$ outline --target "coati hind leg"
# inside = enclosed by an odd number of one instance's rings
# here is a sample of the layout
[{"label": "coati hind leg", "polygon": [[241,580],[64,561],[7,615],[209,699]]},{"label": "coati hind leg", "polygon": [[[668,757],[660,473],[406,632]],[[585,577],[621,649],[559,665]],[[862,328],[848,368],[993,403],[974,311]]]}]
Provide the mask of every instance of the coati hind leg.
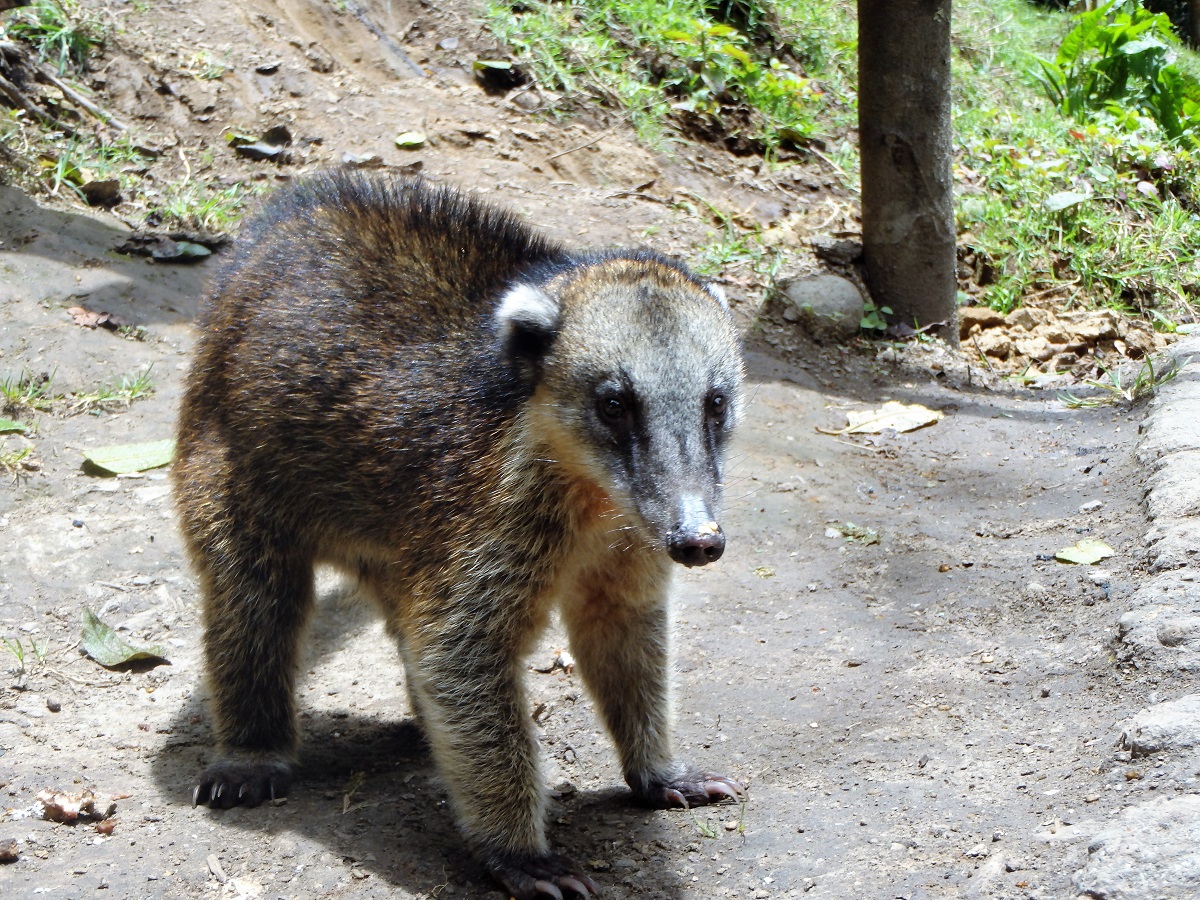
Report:
[{"label": "coati hind leg", "polygon": [[438,768],[447,785],[459,824],[476,854],[517,900],[542,900],[574,894],[587,898],[599,892],[592,880],[568,858],[550,852],[545,834],[545,792],[538,766],[538,749],[531,730],[529,709],[521,679],[521,651],[533,627],[519,624],[528,617],[502,598],[487,594],[486,603],[474,608],[466,601],[447,605],[456,610],[452,627],[445,621],[423,621],[418,614],[404,626],[409,686]]},{"label": "coati hind leg", "polygon": [[[250,510],[222,503],[220,491],[214,491],[201,503],[184,503],[184,528],[204,595],[204,648],[220,757],[206,769],[193,792],[193,803],[220,808],[255,804],[288,794],[298,742],[294,689],[301,636],[314,603],[314,580],[311,556],[297,546],[294,537],[255,520]],[[187,489],[203,490],[202,484]]]},{"label": "coati hind leg", "polygon": [[639,801],[654,808],[702,805],[728,798],[739,800],[745,794],[741,785],[729,777],[700,771],[676,759],[672,748],[671,723],[668,596],[672,563],[659,553],[638,548],[614,552],[611,558],[581,574],[575,594],[564,601],[562,613],[577,667],[618,750],[625,779]]}]

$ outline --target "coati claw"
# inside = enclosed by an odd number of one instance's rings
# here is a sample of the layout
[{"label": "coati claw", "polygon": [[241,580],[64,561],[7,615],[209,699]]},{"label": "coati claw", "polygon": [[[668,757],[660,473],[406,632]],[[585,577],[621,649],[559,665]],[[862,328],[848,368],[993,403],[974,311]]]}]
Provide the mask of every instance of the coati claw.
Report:
[{"label": "coati claw", "polygon": [[544,900],[548,897],[554,900],[565,900],[564,893],[586,900],[601,895],[598,886],[569,858],[559,854],[531,855],[504,853],[491,857],[488,866],[492,875],[504,885],[516,900]]},{"label": "coati claw", "polygon": [[215,763],[207,769],[192,793],[192,806],[204,805],[217,809],[226,809],[239,805],[251,807],[260,805],[265,800],[273,800],[278,796],[286,796],[292,777],[291,766],[285,762],[261,760],[227,759]]},{"label": "coati claw", "polygon": [[664,797],[673,806],[678,806],[685,809],[689,809],[690,805],[684,795],[679,791],[673,788],[669,788],[664,791]]},{"label": "coati claw", "polygon": [[635,787],[635,791],[642,802],[654,808],[682,807],[686,809],[718,802],[727,799],[737,802],[743,801],[746,793],[744,787],[736,781],[725,776],[709,773],[688,772],[668,782],[650,782],[641,790]]}]

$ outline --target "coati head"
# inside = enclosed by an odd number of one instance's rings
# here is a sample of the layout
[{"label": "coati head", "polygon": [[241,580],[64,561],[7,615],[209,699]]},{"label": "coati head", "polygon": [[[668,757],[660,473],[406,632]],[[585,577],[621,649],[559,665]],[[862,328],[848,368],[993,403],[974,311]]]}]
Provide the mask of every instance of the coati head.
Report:
[{"label": "coati head", "polygon": [[495,314],[502,352],[532,388],[533,425],[540,440],[570,477],[591,482],[651,545],[665,548],[674,560],[692,567],[716,560],[724,549],[724,536],[714,517],[721,494],[725,450],[741,410],[742,363],[737,335],[723,293],[665,258],[643,253],[596,257],[511,287],[500,301]]}]

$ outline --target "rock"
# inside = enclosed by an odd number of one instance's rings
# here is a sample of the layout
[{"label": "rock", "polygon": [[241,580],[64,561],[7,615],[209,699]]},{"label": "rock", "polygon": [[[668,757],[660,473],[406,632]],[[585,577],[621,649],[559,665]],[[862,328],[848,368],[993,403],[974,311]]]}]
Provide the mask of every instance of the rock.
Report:
[{"label": "rock", "polygon": [[968,306],[958,309],[960,335],[960,339],[966,338],[976,326],[981,330],[998,327],[1005,323],[1004,317],[994,310],[986,307],[972,307]]},{"label": "rock", "polygon": [[836,343],[848,340],[858,333],[865,306],[863,297],[857,286],[847,278],[834,275],[817,275],[819,276],[781,280],[777,286],[785,299],[793,305],[799,314],[798,324],[816,341]]},{"label": "rock", "polygon": [[972,337],[973,344],[978,346],[979,351],[986,355],[1002,359],[1007,359],[1014,354],[1016,349],[1013,342],[1004,330],[994,330],[983,331]]},{"label": "rock", "polygon": [[1143,358],[1153,354],[1158,348],[1158,336],[1147,322],[1135,320],[1126,321],[1122,319],[1118,324],[1121,339],[1126,343],[1126,354],[1134,359]]},{"label": "rock", "polygon": [[863,254],[863,247],[860,241],[837,239],[823,236],[813,238],[810,242],[815,255],[819,258],[834,265],[849,266],[860,260]]},{"label": "rock", "polygon": [[1105,501],[1099,500],[1092,500],[1081,505],[1079,511],[1083,513],[1088,513],[1097,511],[1103,507]]},{"label": "rock", "polygon": [[1017,340],[1015,344],[1017,351],[1021,354],[1039,362],[1045,361],[1053,357],[1059,350],[1064,349],[1060,346],[1056,347],[1050,344],[1044,337],[1036,336],[1028,339]]},{"label": "rock", "polygon": [[1175,570],[1160,574],[1139,588],[1132,598],[1133,608],[1118,619],[1118,637],[1121,642],[1147,660],[1161,667],[1188,672],[1200,671],[1200,587],[1189,570]]},{"label": "rock", "polygon": [[1010,327],[1033,331],[1039,326],[1047,324],[1052,320],[1053,316],[1048,310],[1030,307],[1022,307],[1007,315],[1003,321]]},{"label": "rock", "polygon": [[1114,826],[1097,833],[1089,843],[1087,864],[1073,877],[1075,887],[1096,900],[1151,900],[1155,898],[1200,896],[1200,795],[1159,799],[1123,810]]},{"label": "rock", "polygon": [[1121,735],[1121,748],[1130,751],[1133,757],[1142,756],[1160,752],[1189,749],[1200,745],[1200,694],[1191,694],[1172,701],[1157,704],[1137,714]]},{"label": "rock", "polygon": [[1169,465],[1163,465],[1149,478],[1148,485],[1147,507],[1151,518],[1156,521],[1172,518],[1176,519],[1200,515],[1200,453],[1181,453],[1169,461]]},{"label": "rock", "polygon": [[1059,318],[1074,336],[1092,345],[1104,340],[1116,339],[1120,336],[1118,328],[1119,318],[1115,313],[1107,310],[1072,313],[1064,313]]},{"label": "rock", "polygon": [[1186,519],[1169,519],[1155,525],[1147,534],[1145,538],[1152,572],[1158,572],[1185,567],[1195,562],[1200,549],[1200,521]]}]

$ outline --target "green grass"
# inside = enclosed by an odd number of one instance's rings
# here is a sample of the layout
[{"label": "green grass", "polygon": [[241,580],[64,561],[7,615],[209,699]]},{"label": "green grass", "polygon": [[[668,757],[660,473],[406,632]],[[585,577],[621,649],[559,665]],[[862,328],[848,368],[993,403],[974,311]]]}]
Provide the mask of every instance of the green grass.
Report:
[{"label": "green grass", "polygon": [[210,185],[190,179],[169,185],[161,194],[148,198],[148,203],[164,220],[165,226],[219,233],[231,231],[245,212],[249,203],[267,189],[263,184],[244,185],[239,183],[223,187]]},{"label": "green grass", "polygon": [[123,376],[114,384],[107,384],[92,392],[79,392],[71,395],[69,411],[73,413],[86,412],[95,412],[129,406],[135,401],[149,397],[155,391],[150,367],[144,371]]},{"label": "green grass", "polygon": [[[1196,318],[1192,307],[1200,295],[1200,153],[1167,138],[1148,117],[1115,106],[1083,122],[1064,115],[1038,85],[1039,57],[1052,60],[1074,21],[1066,12],[1046,10],[1024,0],[959,0],[954,9],[952,70],[954,98],[956,209],[961,245],[975,257],[982,279],[972,300],[1005,312],[1032,301],[1064,309],[1106,307],[1144,316],[1163,330]],[[857,189],[858,158],[843,136],[856,117],[856,28],[854,4],[832,0],[708,1],[608,0],[565,2],[491,0],[485,13],[490,28],[526,66],[539,85],[562,94],[558,115],[589,98],[625,112],[645,143],[658,148],[689,133],[688,118],[720,123],[711,133],[743,136],[770,159],[778,148],[819,137],[849,190]],[[755,229],[714,216],[720,227],[699,250],[698,268],[710,274],[733,265],[763,271],[771,258]],[[1200,72],[1196,54],[1180,49],[1174,62],[1182,72]],[[771,78],[783,71],[790,81],[785,92]]]},{"label": "green grass", "polygon": [[77,0],[36,0],[30,6],[15,13],[5,29],[10,35],[28,41],[37,51],[40,59],[52,61],[61,73],[85,68],[90,55],[104,43],[105,28],[98,18],[81,7]]},{"label": "green grass", "polygon": [[[511,47],[542,87],[565,94],[571,103],[588,96],[626,113],[643,141],[658,147],[677,129],[723,136],[768,155],[787,145],[802,145],[814,134],[818,119],[836,107],[845,108],[839,89],[846,83],[845,70],[835,64],[851,57],[853,26],[844,13],[849,4],[825,0],[760,4],[690,0],[597,0],[566,2],[491,0],[485,9],[486,22],[497,37]],[[806,66],[819,67],[838,76],[827,85],[816,81]],[[776,40],[764,41],[760,31]]]},{"label": "green grass", "polygon": [[[1038,87],[1035,55],[1052,59],[1072,20],[1066,14],[1040,12],[1021,0],[964,0],[957,8],[955,65],[957,214],[961,244],[972,250],[990,273],[976,300],[1004,312],[1035,298],[1062,308],[1108,307],[1142,315],[1170,331],[1176,322],[1191,320],[1200,282],[1200,220],[1195,213],[1200,160],[1193,150],[1167,140],[1153,122],[1115,109],[1097,114],[1087,123],[1064,115]],[[1194,66],[1194,55],[1181,50],[1181,67]]]},{"label": "green grass", "polygon": [[0,380],[0,412],[11,417],[27,411],[48,411],[52,406],[55,398],[50,391],[54,373],[48,373],[39,377],[26,370],[19,375],[9,374]]}]

